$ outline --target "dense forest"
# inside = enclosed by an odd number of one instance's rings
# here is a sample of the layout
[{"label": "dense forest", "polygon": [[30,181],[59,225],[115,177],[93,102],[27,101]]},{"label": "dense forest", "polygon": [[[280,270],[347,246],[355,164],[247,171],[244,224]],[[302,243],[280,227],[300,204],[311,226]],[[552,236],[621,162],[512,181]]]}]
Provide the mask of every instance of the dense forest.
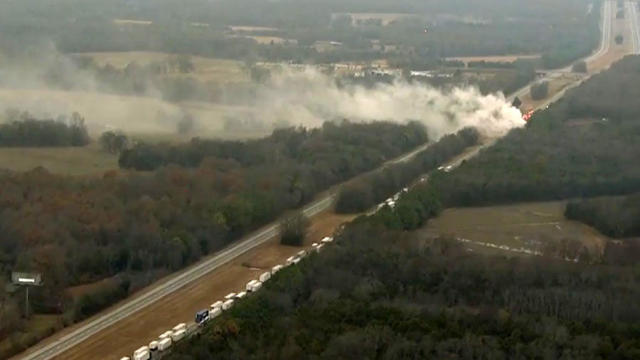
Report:
[{"label": "dense forest", "polygon": [[51,147],[84,146],[90,142],[90,138],[84,122],[84,118],[78,113],[73,113],[69,119],[62,117],[55,119],[38,119],[26,112],[12,111],[7,111],[4,120],[0,122],[0,147]]},{"label": "dense forest", "polygon": [[[309,1],[303,6],[294,0],[267,2],[255,0],[223,1],[190,0],[179,4],[169,1],[119,1],[113,2],[64,0],[52,4],[34,0],[16,2],[4,2],[0,14],[0,31],[7,36],[0,41],[4,53],[29,52],[22,44],[35,44],[39,38],[51,41],[64,52],[118,51],[149,50],[237,59],[260,58],[275,61],[291,60],[297,61],[329,62],[415,56],[430,58],[472,55],[527,54],[542,54],[542,66],[549,67],[564,65],[590,52],[597,44],[600,1],[565,0],[561,4],[548,0],[514,4],[508,0],[458,1],[447,2],[410,0],[400,1],[385,0]],[[379,19],[359,20],[351,13],[374,13],[409,14],[385,24]],[[274,36],[290,41],[283,43],[259,44],[250,36]],[[313,46],[316,41],[333,41],[344,45],[327,52]],[[233,25],[264,27],[246,33],[228,32]],[[374,40],[384,46],[377,48],[371,46]]]},{"label": "dense forest", "polygon": [[[171,271],[175,271],[266,223],[275,219],[286,210],[300,207],[310,201],[318,192],[359,173],[370,170],[395,156],[408,151],[427,141],[425,130],[415,123],[401,125],[382,122],[359,124],[344,122],[326,124],[318,129],[308,130],[300,128],[278,130],[265,139],[242,142],[211,141],[199,140],[175,149],[171,153],[188,155],[191,160],[180,166],[171,161],[151,172],[108,172],[101,178],[70,177],[51,174],[41,167],[25,173],[0,172],[0,269],[5,280],[13,270],[41,272],[46,280],[44,286],[31,292],[32,304],[37,313],[64,313],[66,321],[75,321],[84,317]],[[5,298],[4,292],[0,304],[3,320],[0,324],[0,337],[20,328],[20,313],[18,298]],[[80,298],[70,299],[66,290],[71,286],[104,280],[110,280]],[[17,344],[18,349],[30,344]]]},{"label": "dense forest", "polygon": [[503,255],[482,255],[470,252],[460,243],[446,239],[426,240],[416,234],[389,230],[364,218],[349,226],[336,237],[336,244],[279,273],[259,292],[237,303],[234,308],[206,326],[198,336],[173,348],[169,360],[220,359],[443,359],[634,359],[640,356],[638,337],[640,313],[635,305],[640,294],[636,268],[616,265],[583,265],[537,257],[508,258]]},{"label": "dense forest", "polygon": [[401,189],[409,185],[420,176],[434,170],[445,162],[460,154],[470,147],[478,144],[479,134],[475,128],[465,128],[457,133],[444,136],[436,143],[431,145],[406,163],[391,164],[382,171],[362,176],[341,188],[336,205],[336,211],[340,213],[357,213],[366,210],[383,201]]},{"label": "dense forest", "polygon": [[573,201],[567,204],[565,216],[570,219],[580,221],[590,225],[607,235],[613,237],[632,237],[640,236],[640,194],[636,193],[628,196],[610,197],[606,197]]}]

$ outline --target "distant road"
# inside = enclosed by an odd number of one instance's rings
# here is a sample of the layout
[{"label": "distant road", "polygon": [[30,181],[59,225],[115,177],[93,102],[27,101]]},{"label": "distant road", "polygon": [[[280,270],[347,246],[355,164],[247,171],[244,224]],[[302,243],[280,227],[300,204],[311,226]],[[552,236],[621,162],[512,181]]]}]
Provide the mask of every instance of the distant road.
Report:
[{"label": "distant road", "polygon": [[[611,43],[612,21],[614,1],[610,0],[605,0],[602,6],[603,6],[601,14],[601,38],[599,48],[593,53],[582,60],[589,63],[602,56],[609,51]],[[547,72],[546,76],[541,79],[534,81],[534,83],[539,81],[550,80],[563,74],[571,72],[572,68],[572,64],[563,68],[550,70]],[[507,97],[508,101],[512,101],[517,97],[521,98],[529,92],[531,84],[528,84]],[[560,96],[556,97],[552,102],[563,96],[567,89],[562,90],[564,91],[559,92]]]},{"label": "distant road", "polygon": [[[154,286],[114,309],[87,321],[82,325],[67,334],[49,342],[33,351],[24,355],[20,359],[29,360],[45,360],[61,354],[65,351],[80,343],[102,330],[172,293],[248,251],[274,238],[278,232],[278,224],[271,224],[210,257],[186,269],[179,272],[166,281]],[[587,58],[591,60],[606,53],[609,48],[611,28],[611,1],[605,1],[603,9],[602,34],[602,42],[599,49],[594,54]],[[333,192],[329,191],[316,201],[304,207],[302,211],[307,216],[313,216],[332,207],[336,197],[335,189]],[[419,147],[411,152],[384,164],[383,167],[395,163],[407,162],[421,151],[427,148],[428,143]],[[451,162],[450,165],[457,166],[464,160],[475,156],[479,150],[494,143],[490,142],[478,148]],[[508,99],[512,101],[517,96],[521,96],[529,90],[528,86],[511,95]],[[545,104],[550,103],[560,98],[567,89],[566,89],[548,100]],[[566,68],[554,71],[554,73],[566,71]]]},{"label": "distant road", "polygon": [[634,1],[626,1],[626,16],[630,18],[631,29],[632,37],[632,46],[633,44],[632,51],[634,55],[640,53],[640,29],[638,25],[638,4]]}]

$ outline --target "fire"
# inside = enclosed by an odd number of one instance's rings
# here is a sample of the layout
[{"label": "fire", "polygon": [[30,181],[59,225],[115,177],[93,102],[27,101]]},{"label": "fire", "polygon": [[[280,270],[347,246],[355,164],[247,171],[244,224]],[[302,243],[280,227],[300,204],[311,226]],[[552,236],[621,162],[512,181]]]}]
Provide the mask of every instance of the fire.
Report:
[{"label": "fire", "polygon": [[534,110],[531,110],[523,114],[522,118],[524,118],[522,119],[528,122],[532,116],[534,112]]}]

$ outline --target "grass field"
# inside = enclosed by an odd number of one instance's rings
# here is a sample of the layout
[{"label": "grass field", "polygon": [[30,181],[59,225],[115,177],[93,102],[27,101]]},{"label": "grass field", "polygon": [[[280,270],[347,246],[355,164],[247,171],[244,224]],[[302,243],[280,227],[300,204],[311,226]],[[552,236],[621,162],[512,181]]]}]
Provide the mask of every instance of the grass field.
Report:
[{"label": "grass field", "polygon": [[31,148],[0,148],[0,168],[16,171],[27,171],[40,166],[45,167],[49,172],[70,175],[101,174],[109,170],[118,168],[117,156],[102,151],[97,144],[93,143],[85,147]]},{"label": "grass field", "polygon": [[563,215],[566,202],[544,202],[512,205],[474,208],[457,208],[445,210],[442,215],[430,221],[428,225],[420,230],[425,236],[432,237],[443,235],[448,235],[465,238],[472,240],[517,248],[523,247],[533,250],[539,250],[546,241],[566,239],[576,239],[581,241],[593,255],[601,255],[608,238],[598,232],[592,228],[580,223],[566,220]]}]

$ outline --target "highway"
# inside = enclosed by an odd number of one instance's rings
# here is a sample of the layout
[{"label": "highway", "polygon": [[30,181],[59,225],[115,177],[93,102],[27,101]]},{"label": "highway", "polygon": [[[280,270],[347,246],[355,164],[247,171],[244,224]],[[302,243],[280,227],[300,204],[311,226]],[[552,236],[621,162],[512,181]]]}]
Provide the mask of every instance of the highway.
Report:
[{"label": "highway", "polygon": [[[614,1],[610,0],[605,0],[602,6],[600,30],[601,30],[601,38],[599,48],[590,55],[583,59],[587,63],[592,62],[608,52],[611,44],[613,8],[615,5]],[[535,81],[535,82],[539,82],[552,79],[567,73],[570,73],[572,69],[572,65],[567,65],[569,66],[559,69],[549,70],[544,77]],[[529,92],[531,84],[528,84],[507,97],[508,101],[512,101],[517,97],[521,98]],[[550,103],[562,97],[568,88],[567,88],[560,92],[561,95],[548,103]]]},{"label": "highway", "polygon": [[[90,319],[63,336],[45,343],[41,346],[36,345],[34,350],[23,355],[20,359],[29,360],[45,360],[59,355],[104,329],[174,292],[248,251],[274,238],[278,232],[278,223],[267,226],[192,266],[175,274],[165,281],[151,287],[147,290],[107,312]],[[611,21],[612,1],[605,1],[603,6],[602,37],[599,49],[584,60],[590,61],[608,52],[611,35]],[[332,191],[328,191],[316,201],[304,207],[302,211],[307,216],[312,216],[328,209],[333,206],[338,188],[334,187]],[[429,144],[425,144],[411,152],[386,163],[382,166],[408,161],[419,152],[425,149]],[[448,164],[456,167],[464,160],[472,157],[483,148],[489,146],[494,142],[488,142]],[[566,88],[545,102],[544,106],[560,98],[570,88],[576,86],[581,82],[577,82],[572,86]],[[515,97],[524,95],[529,90],[529,85],[511,95],[508,99],[512,102]],[[551,78],[562,72],[571,71],[569,67],[563,69],[555,70],[544,78]],[[632,21],[636,36],[640,35],[637,30],[637,14],[634,10],[636,22]]]},{"label": "highway", "polygon": [[638,6],[636,2],[632,1],[628,1],[625,3],[626,7],[626,16],[629,17],[630,22],[631,26],[632,39],[632,53],[636,54],[640,53],[640,29],[638,26]]}]

